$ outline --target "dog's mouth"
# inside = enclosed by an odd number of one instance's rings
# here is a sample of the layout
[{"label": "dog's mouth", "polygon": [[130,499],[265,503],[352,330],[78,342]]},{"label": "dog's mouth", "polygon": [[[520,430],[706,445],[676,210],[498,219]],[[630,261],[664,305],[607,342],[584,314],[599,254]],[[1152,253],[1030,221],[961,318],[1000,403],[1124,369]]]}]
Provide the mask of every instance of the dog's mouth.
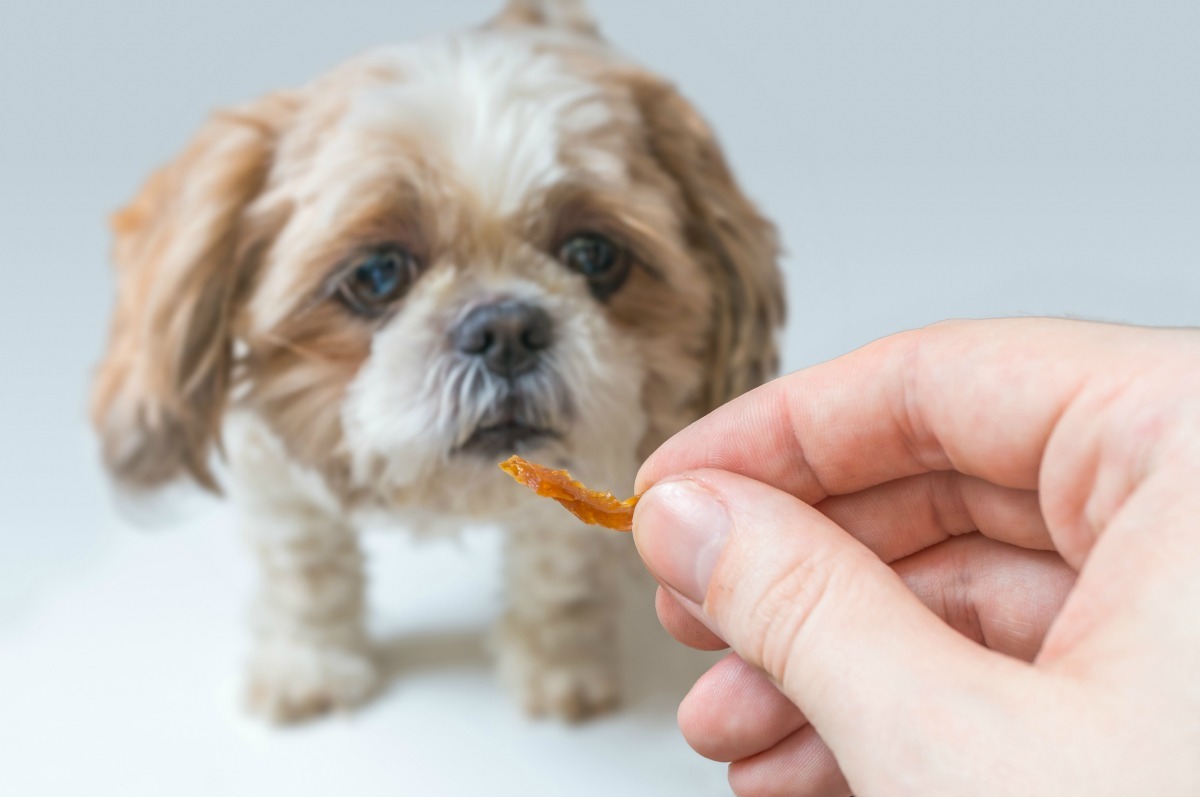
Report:
[{"label": "dog's mouth", "polygon": [[507,384],[490,396],[477,411],[466,413],[470,421],[461,428],[462,432],[452,453],[491,458],[505,458],[515,453],[527,454],[559,438],[571,415],[570,403],[563,387],[557,380],[542,375],[537,379],[525,379],[518,385]]},{"label": "dog's mouth", "polygon": [[511,416],[504,418],[497,422],[479,426],[462,445],[460,450],[466,453],[489,457],[503,457],[511,454],[529,451],[558,435],[552,430],[538,427]]}]

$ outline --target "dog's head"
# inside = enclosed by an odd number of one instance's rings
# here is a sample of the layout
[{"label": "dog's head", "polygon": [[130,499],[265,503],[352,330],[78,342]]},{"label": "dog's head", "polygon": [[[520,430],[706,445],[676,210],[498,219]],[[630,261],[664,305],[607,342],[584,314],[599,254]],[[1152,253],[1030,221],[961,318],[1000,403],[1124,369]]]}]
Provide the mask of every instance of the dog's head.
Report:
[{"label": "dog's head", "polygon": [[114,221],[119,294],[109,347],[94,388],[93,412],[110,470],[132,487],[153,487],[185,474],[215,489],[210,466],[225,411],[236,403],[265,421],[296,461],[319,472],[340,492],[390,501],[439,500],[439,484],[461,482],[516,450],[582,469],[620,462],[625,469],[674,430],[770,375],[777,359],[773,336],[783,312],[775,233],[738,188],[706,123],[670,85],[623,60],[601,40],[576,4],[516,2],[485,28],[367,54],[306,87],[215,115],[180,158],[159,170]]}]

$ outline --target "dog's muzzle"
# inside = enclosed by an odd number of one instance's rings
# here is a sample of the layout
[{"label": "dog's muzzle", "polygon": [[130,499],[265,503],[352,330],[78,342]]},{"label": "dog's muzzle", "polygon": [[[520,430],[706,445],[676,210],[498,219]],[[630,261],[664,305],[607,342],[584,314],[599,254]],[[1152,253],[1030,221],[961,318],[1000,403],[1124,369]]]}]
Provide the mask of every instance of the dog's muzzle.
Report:
[{"label": "dog's muzzle", "polygon": [[535,388],[537,374],[554,340],[554,329],[551,316],[541,307],[516,299],[504,299],[472,308],[451,333],[453,345],[459,353],[483,366],[493,381],[494,401],[478,426],[463,445],[462,450],[490,457],[528,450],[557,433],[540,421],[546,416],[545,408],[537,404],[552,399]]}]

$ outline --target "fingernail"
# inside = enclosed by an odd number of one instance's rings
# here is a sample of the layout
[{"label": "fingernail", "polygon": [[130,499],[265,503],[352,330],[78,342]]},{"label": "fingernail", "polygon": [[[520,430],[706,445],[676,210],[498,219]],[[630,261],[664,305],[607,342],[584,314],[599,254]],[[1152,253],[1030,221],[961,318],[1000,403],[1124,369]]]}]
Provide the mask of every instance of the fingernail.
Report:
[{"label": "fingernail", "polygon": [[692,601],[702,605],[715,566],[729,533],[730,519],[725,506],[707,489],[691,480],[677,479],[659,483],[646,492],[639,501],[633,522],[635,542],[646,565],[658,578]]}]

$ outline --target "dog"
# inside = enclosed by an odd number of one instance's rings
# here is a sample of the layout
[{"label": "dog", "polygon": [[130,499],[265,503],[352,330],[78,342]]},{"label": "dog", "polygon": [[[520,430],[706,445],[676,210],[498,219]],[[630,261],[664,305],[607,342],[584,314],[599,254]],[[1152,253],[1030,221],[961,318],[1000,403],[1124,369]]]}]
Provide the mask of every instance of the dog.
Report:
[{"label": "dog", "polygon": [[506,603],[496,642],[499,670],[527,712],[578,720],[617,704],[615,544],[629,550],[628,538],[582,526],[560,509],[512,484],[495,465],[514,452],[569,470],[590,485],[628,493],[639,463],[673,432],[774,374],[784,306],[776,231],[738,186],[707,123],[671,84],[630,62],[607,43],[580,2],[515,0],[480,27],[365,54],[306,85],[215,113],[181,155],[151,175],[132,201],[113,216],[117,298],[108,344],[94,381],[91,410],[106,466],[119,486],[143,494],[184,479],[230,496],[261,570],[246,691],[250,709],[281,723],[356,705],[375,692],[379,678],[364,625],[364,576],[357,532],[368,517],[398,517],[419,530],[484,520],[504,528]]}]

